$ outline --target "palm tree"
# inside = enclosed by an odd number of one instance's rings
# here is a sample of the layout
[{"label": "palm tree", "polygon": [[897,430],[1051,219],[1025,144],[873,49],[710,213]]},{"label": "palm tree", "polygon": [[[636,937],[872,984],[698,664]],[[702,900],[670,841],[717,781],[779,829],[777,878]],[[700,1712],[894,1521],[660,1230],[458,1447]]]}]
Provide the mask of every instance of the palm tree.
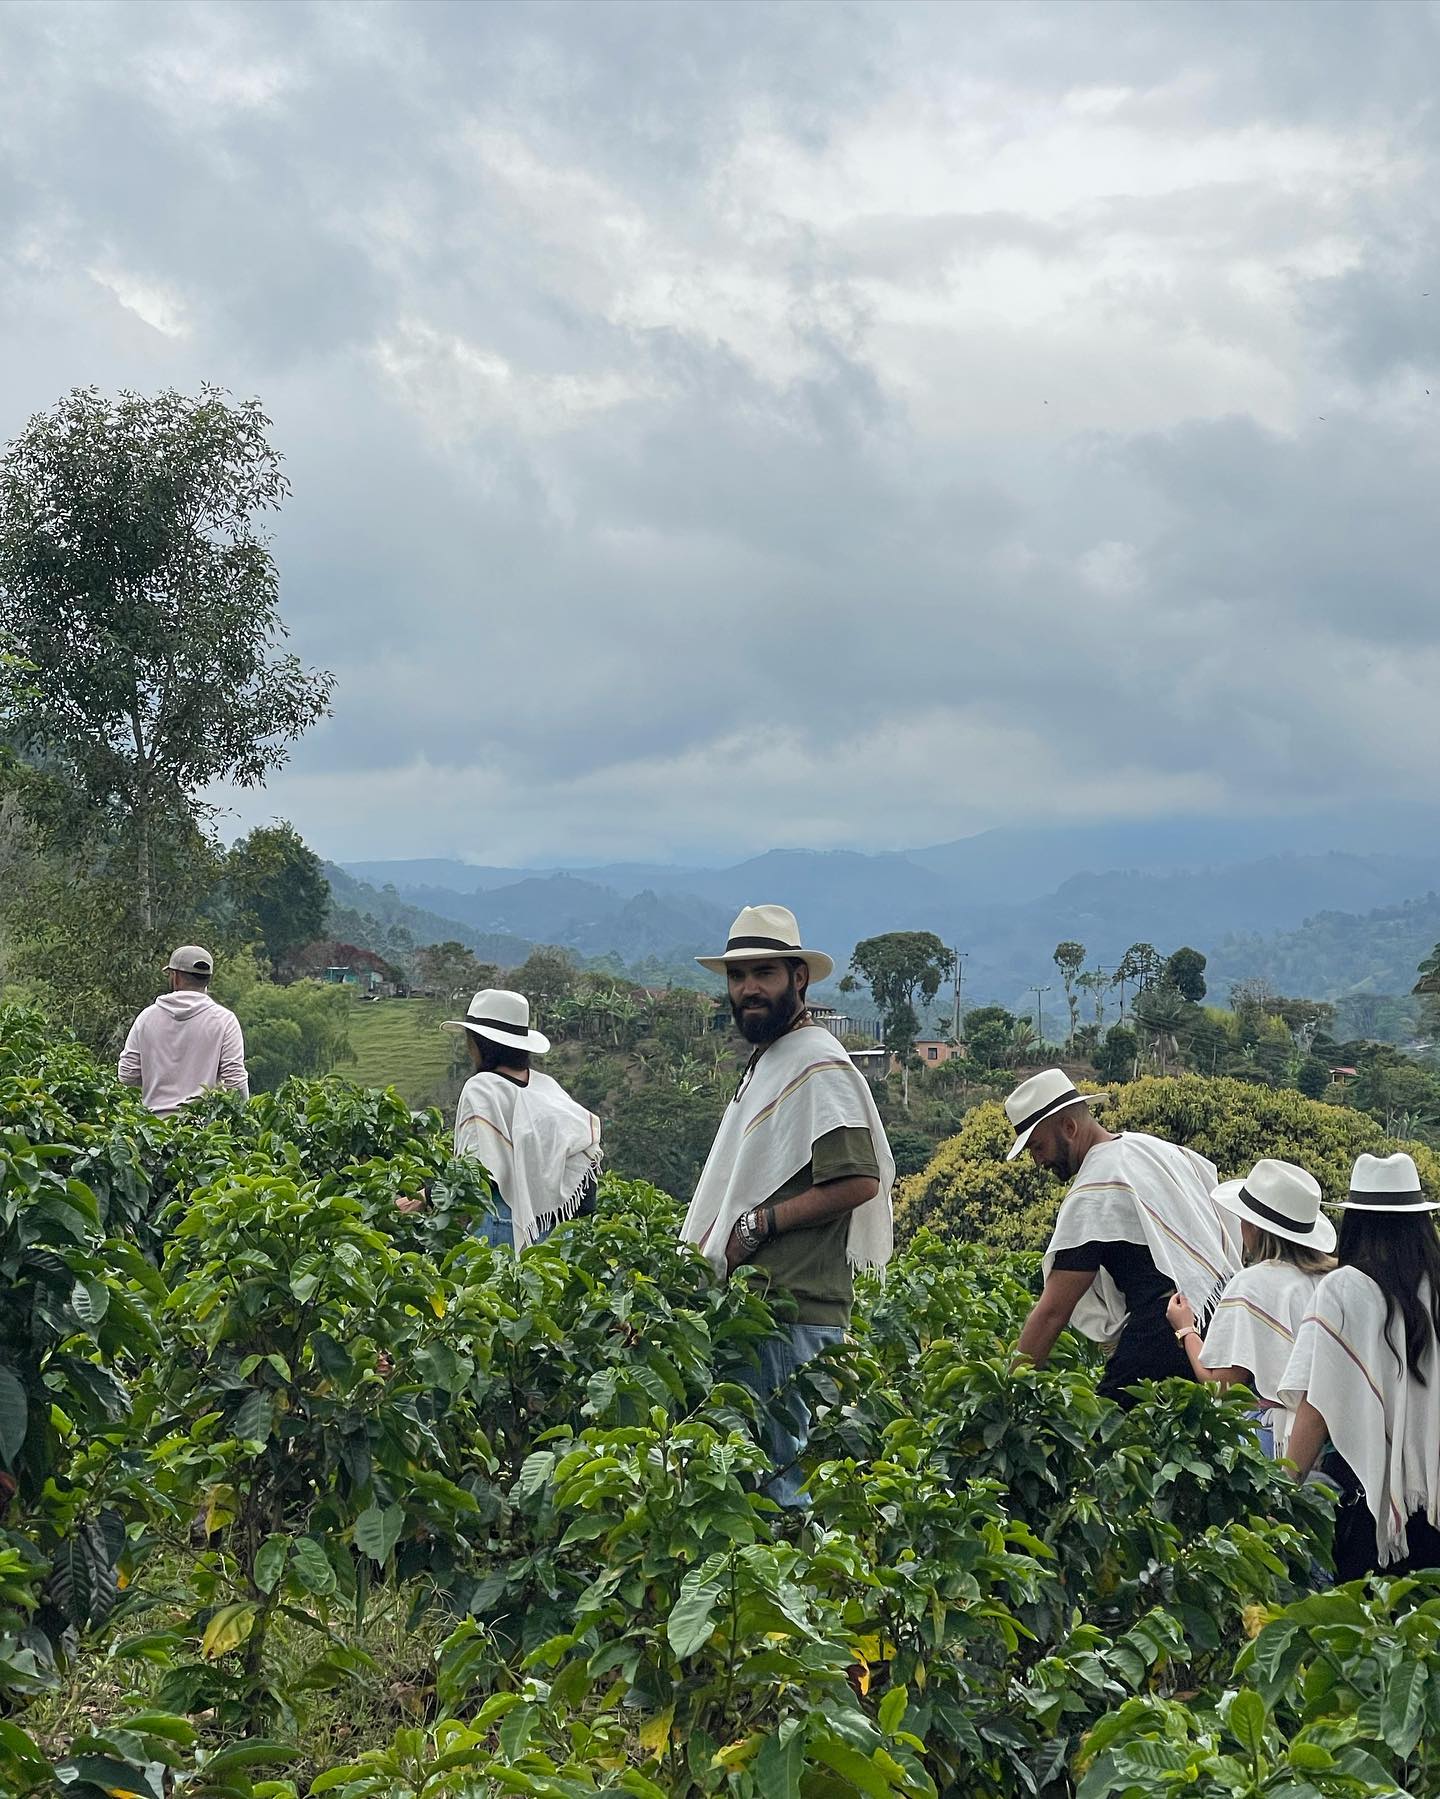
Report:
[{"label": "palm tree", "polygon": [[1176,992],[1162,988],[1153,988],[1146,991],[1132,1007],[1132,1022],[1150,1037],[1150,1052],[1155,1059],[1158,1073],[1165,1074],[1170,1063],[1178,1058],[1181,1037],[1187,1032],[1187,1002]]},{"label": "palm tree", "polygon": [[551,1001],[547,1007],[545,1021],[548,1032],[557,1037],[564,1037],[575,1031],[580,1017],[579,1003],[574,996],[561,996]]},{"label": "palm tree", "polygon": [[1039,1045],[1035,1025],[1027,1018],[1022,1017],[1014,1019],[1009,1032],[1009,1039],[1005,1053],[1005,1060],[1008,1066],[1019,1067],[1031,1058]]},{"label": "palm tree", "polygon": [[622,1036],[628,1041],[633,1041],[636,1026],[642,1022],[644,1013],[628,989],[617,987],[612,992],[609,999],[608,1012],[615,1047],[621,1047]]}]

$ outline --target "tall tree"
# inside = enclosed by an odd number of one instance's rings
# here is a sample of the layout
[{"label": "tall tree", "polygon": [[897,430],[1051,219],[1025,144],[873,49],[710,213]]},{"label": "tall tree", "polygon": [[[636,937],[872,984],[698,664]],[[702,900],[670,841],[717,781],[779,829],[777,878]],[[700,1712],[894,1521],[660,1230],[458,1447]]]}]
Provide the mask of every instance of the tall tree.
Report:
[{"label": "tall tree", "polygon": [[1277,996],[1267,980],[1262,976],[1254,976],[1231,984],[1229,993],[1237,1040],[1243,1048],[1251,1048],[1263,1036],[1269,1016],[1269,1005]]},{"label": "tall tree", "polygon": [[498,972],[494,965],[481,963],[469,948],[454,939],[440,943],[423,946],[414,955],[418,983],[446,1005],[469,1000],[475,992],[494,984]]},{"label": "tall tree", "polygon": [[1163,961],[1152,944],[1141,942],[1132,945],[1117,964],[1113,982],[1120,990],[1120,1010],[1122,1022],[1124,1017],[1126,988],[1131,985],[1139,997],[1160,979],[1163,969]]},{"label": "tall tree", "polygon": [[1076,985],[1090,995],[1093,1011],[1093,1022],[1097,1033],[1103,1028],[1105,1009],[1105,994],[1112,983],[1112,977],[1103,970],[1095,969],[1078,974]]},{"label": "tall tree", "polygon": [[541,946],[532,951],[526,962],[512,972],[508,978],[512,986],[530,1001],[533,1022],[540,1023],[550,1002],[570,996],[575,991],[579,978],[579,971],[574,957],[568,949],[556,946]]},{"label": "tall tree", "polygon": [[842,990],[853,990],[860,976],[869,986],[874,1003],[883,1020],[886,1044],[900,1057],[905,1101],[908,1108],[909,1065],[918,1024],[916,1000],[933,1001],[942,981],[953,972],[953,954],[936,934],[928,932],[890,932],[857,942],[850,964],[850,973],[841,981]]},{"label": "tall tree", "polygon": [[1207,990],[1204,974],[1207,963],[1207,956],[1187,946],[1176,950],[1166,960],[1161,978],[1161,984],[1173,989],[1185,1000],[1197,1004],[1204,1000]]},{"label": "tall tree", "polygon": [[1053,959],[1061,975],[1069,1019],[1068,1048],[1073,1052],[1075,1035],[1078,1027],[1078,1000],[1076,992],[1076,984],[1081,974],[1087,953],[1084,945],[1075,941],[1067,940],[1058,944],[1053,954]]},{"label": "tall tree", "polygon": [[1013,1014],[998,1006],[983,1006],[971,1012],[967,1020],[967,1061],[976,1068],[993,1069],[1008,1066],[1012,1044],[1012,1029],[1016,1021]]},{"label": "tall tree", "polygon": [[319,858],[287,821],[268,827],[258,827],[234,845],[225,864],[225,883],[242,920],[254,919],[272,966],[278,967],[304,945],[322,936],[331,891]]},{"label": "tall tree", "polygon": [[901,1044],[899,1032],[905,1028],[918,1029],[916,1002],[918,996],[927,1004],[933,1000],[943,979],[951,972],[952,954],[935,934],[928,932],[890,932],[858,942],[851,957],[848,991],[857,984],[853,977],[858,976],[868,984],[875,1005],[885,1023],[887,1041],[894,1048],[910,1049],[909,1042]]},{"label": "tall tree", "polygon": [[327,711],[333,677],[304,670],[294,655],[276,653],[281,638],[276,567],[256,519],[279,506],[289,489],[257,401],[232,404],[220,390],[207,386],[197,395],[123,393],[111,401],[94,389],[75,389],[51,411],[34,417],[0,457],[0,635],[28,667],[0,672],[0,716],[37,774],[29,789],[34,813],[54,823],[57,795],[73,802],[66,825],[73,831],[76,814],[119,833],[130,866],[135,919],[146,933],[154,926],[156,832],[193,826],[207,812],[200,795],[215,781],[253,787],[286,758],[288,742]]}]

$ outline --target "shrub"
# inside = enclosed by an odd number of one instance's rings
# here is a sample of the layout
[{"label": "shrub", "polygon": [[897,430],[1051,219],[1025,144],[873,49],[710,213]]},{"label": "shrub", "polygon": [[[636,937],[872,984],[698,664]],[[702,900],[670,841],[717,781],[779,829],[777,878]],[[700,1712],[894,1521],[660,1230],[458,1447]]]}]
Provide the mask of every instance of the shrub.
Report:
[{"label": "shrub", "polygon": [[[1194,1149],[1215,1163],[1223,1179],[1244,1174],[1263,1155],[1297,1162],[1314,1174],[1331,1201],[1344,1195],[1354,1160],[1360,1153],[1385,1153],[1402,1146],[1414,1156],[1427,1188],[1440,1194],[1440,1156],[1423,1144],[1393,1144],[1379,1124],[1363,1113],[1309,1100],[1293,1090],[1264,1088],[1233,1080],[1187,1076],[1175,1078],[1148,1077],[1110,1090],[1102,1121],[1112,1130],[1139,1129]],[[897,1197],[897,1223],[903,1239],[925,1225],[965,1241],[985,1241],[1005,1248],[1040,1249],[1046,1244],[1064,1189],[1025,1156],[1013,1164],[1003,1161],[1014,1135],[1000,1105],[985,1105],[968,1115],[960,1132],[941,1147],[925,1171],[901,1183]]]},{"label": "shrub", "polygon": [[[740,1382],[775,1319],[746,1276],[720,1286],[678,1233],[679,1207],[657,1188],[606,1176],[596,1210],[514,1257],[467,1234],[488,1190],[482,1171],[454,1162],[437,1116],[338,1081],[295,1082],[248,1102],[210,1095],[173,1121],[146,1121],[109,1075],[22,1016],[0,1017],[0,1188],[8,1285],[0,1289],[0,1457],[19,1484],[0,1541],[0,1792],[273,1799],[334,1792],[369,1799],[589,1794],[1062,1799],[1079,1769],[1087,1793],[1138,1793],[1154,1772],[1180,1793],[1433,1790],[1435,1606],[1428,1584],[1301,1598],[1327,1547],[1326,1502],[1261,1456],[1244,1401],[1188,1382],[1154,1387],[1128,1415],[1096,1396],[1090,1351],[1067,1339],[1047,1369],[1009,1369],[1008,1350],[1030,1298],[1035,1258],[919,1232],[882,1282],[861,1279],[854,1333],[807,1368],[809,1515],[780,1515],[767,1496],[760,1402]],[[404,1635],[428,1613],[441,1652],[344,1761],[316,1750],[315,1711],[363,1693],[387,1702],[396,1683],[365,1631],[379,1611]],[[44,1691],[67,1671],[71,1687],[105,1683],[106,1726],[70,1740],[67,1709]],[[1009,1133],[985,1107],[955,1140],[992,1159]],[[1166,1082],[1137,1088],[1137,1117],[1189,1118]],[[1007,1169],[1013,1196],[1049,1203],[1033,1168]],[[429,1208],[395,1208],[424,1185]],[[1230,1129],[1224,1110],[1194,1128]]]}]

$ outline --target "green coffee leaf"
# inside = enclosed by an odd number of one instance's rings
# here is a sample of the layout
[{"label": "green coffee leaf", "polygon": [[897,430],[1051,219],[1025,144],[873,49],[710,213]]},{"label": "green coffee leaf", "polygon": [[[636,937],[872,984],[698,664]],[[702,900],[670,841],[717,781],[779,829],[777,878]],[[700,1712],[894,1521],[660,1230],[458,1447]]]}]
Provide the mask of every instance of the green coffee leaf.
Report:
[{"label": "green coffee leaf", "polygon": [[0,1365],[0,1458],[7,1467],[13,1467],[25,1439],[28,1420],[28,1405],[24,1388],[13,1372],[7,1367]]},{"label": "green coffee leaf", "polygon": [[356,1547],[378,1564],[383,1565],[387,1562],[397,1541],[404,1522],[404,1507],[397,1502],[383,1509],[373,1504],[360,1514],[354,1526],[354,1539]]},{"label": "green coffee leaf", "polygon": [[334,1593],[336,1586],[336,1575],[320,1543],[311,1537],[302,1537],[294,1541],[291,1558],[291,1566],[296,1577],[305,1590],[318,1596],[325,1596]]}]

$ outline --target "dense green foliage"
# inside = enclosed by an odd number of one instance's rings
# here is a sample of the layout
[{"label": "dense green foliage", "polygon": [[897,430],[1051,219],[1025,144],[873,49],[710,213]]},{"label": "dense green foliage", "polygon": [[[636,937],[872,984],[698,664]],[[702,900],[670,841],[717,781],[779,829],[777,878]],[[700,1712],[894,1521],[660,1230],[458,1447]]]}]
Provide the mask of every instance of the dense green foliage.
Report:
[{"label": "dense green foliage", "polygon": [[237,914],[230,927],[233,935],[237,926],[248,941],[258,937],[271,964],[277,968],[323,932],[330,900],[330,889],[319,858],[289,822],[282,821],[273,826],[256,828],[234,846],[226,860],[223,895]]},{"label": "dense green foliage", "polygon": [[[1355,1157],[1361,1153],[1388,1153],[1396,1146],[1372,1117],[1356,1110],[1313,1101],[1294,1091],[1190,1075],[1170,1078],[1149,1077],[1107,1090],[1108,1105],[1098,1114],[1109,1130],[1144,1130],[1197,1150],[1215,1163],[1223,1179],[1243,1174],[1262,1156],[1282,1157],[1310,1169],[1330,1200],[1343,1195]],[[896,1217],[902,1236],[928,1226],[962,1241],[979,1241],[1010,1249],[1043,1249],[1062,1196],[1062,1186],[1025,1156],[1010,1164],[1003,1160],[1014,1133],[998,1103],[972,1109],[958,1134],[942,1146],[926,1170],[901,1184]],[[1429,1188],[1440,1192],[1440,1157],[1425,1144],[1407,1143]]]},{"label": "dense green foliage", "polygon": [[932,1002],[943,979],[955,968],[954,955],[934,933],[921,931],[894,931],[864,939],[855,945],[848,972],[839,983],[842,992],[854,991],[861,980],[868,985],[873,1003],[883,1019],[885,1042],[894,1050],[906,1055],[918,1029],[917,1002]]},{"label": "dense green foliage", "polygon": [[252,1093],[277,1089],[290,1076],[314,1077],[353,1060],[349,1031],[352,1010],[350,996],[344,989],[304,979],[283,985],[273,982],[253,954],[243,953],[225,958],[210,988],[217,1000],[234,1009],[244,1031],[247,1069]]},{"label": "dense green foliage", "polygon": [[195,396],[122,394],[110,401],[93,389],[77,389],[28,424],[0,455],[0,634],[26,665],[15,679],[0,671],[0,717],[30,764],[20,791],[36,823],[67,841],[83,830],[114,845],[116,866],[128,874],[133,922],[145,934],[156,928],[157,858],[164,844],[191,836],[205,813],[201,792],[222,779],[252,787],[285,759],[288,741],[326,711],[333,678],[304,671],[296,657],[279,652],[278,575],[258,522],[289,490],[258,402],[235,404],[209,386]]},{"label": "dense green foliage", "polygon": [[[1318,913],[1294,929],[1266,936],[1244,933],[1228,935],[1212,946],[1212,961],[1221,967],[1223,982],[1261,978],[1280,991],[1379,998],[1409,994],[1416,966],[1440,937],[1440,895],[1433,894],[1362,913],[1329,910]],[[1373,1018],[1347,1025],[1347,1034],[1372,1034]]]},{"label": "dense green foliage", "polygon": [[[130,1794],[567,1795],[1052,1795],[1141,1791],[1142,1771],[1164,1767],[1181,1793],[1428,1792],[1432,1690],[1418,1674],[1436,1629],[1423,1593],[1303,1599],[1312,1555],[1326,1554],[1326,1506],[1261,1456],[1240,1400],[1172,1383],[1126,1415],[1094,1396],[1093,1370],[1073,1345],[1048,1369],[1007,1373],[1006,1353],[1030,1296],[1031,1264],[920,1237],[881,1285],[864,1285],[854,1338],[811,1367],[810,1515],[783,1518],[764,1497],[755,1401],[737,1381],[773,1316],[743,1278],[721,1288],[676,1236],[676,1207],[652,1187],[607,1181],[599,1212],[515,1258],[466,1236],[484,1178],[451,1160],[437,1119],[380,1092],[298,1081],[244,1105],[217,1094],[160,1123],[84,1054],[15,1010],[0,1013],[1,1462],[18,1487],[0,1529],[0,1786],[12,1793]],[[317,1747],[320,1712],[394,1689],[345,1758]],[[60,1696],[79,1680],[103,1695],[102,1714],[73,1741],[56,1741]],[[407,1662],[412,1684],[390,1684],[372,1621],[439,1647]],[[1313,1784],[1264,1785],[1274,1764]]]}]

